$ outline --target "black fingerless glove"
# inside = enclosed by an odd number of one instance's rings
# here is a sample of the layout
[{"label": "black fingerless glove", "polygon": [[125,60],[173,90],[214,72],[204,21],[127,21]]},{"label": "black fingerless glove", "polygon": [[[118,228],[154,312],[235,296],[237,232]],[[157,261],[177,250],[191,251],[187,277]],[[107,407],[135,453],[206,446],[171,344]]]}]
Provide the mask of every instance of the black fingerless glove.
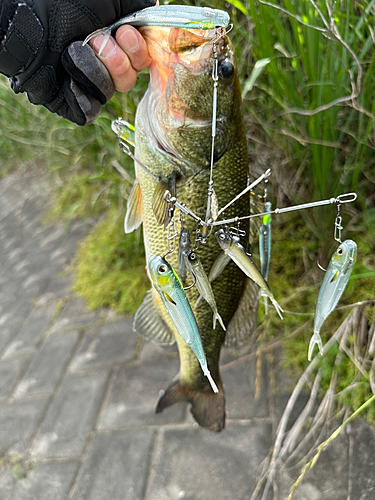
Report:
[{"label": "black fingerless glove", "polygon": [[31,103],[43,105],[51,111],[80,125],[84,125],[93,121],[99,113],[101,105],[112,97],[114,90],[113,83],[107,70],[88,45],[82,47],[82,40],[90,33],[109,24],[130,13],[154,5],[156,0],[0,0],[0,72],[9,77],[12,89],[16,92],[26,92]]}]

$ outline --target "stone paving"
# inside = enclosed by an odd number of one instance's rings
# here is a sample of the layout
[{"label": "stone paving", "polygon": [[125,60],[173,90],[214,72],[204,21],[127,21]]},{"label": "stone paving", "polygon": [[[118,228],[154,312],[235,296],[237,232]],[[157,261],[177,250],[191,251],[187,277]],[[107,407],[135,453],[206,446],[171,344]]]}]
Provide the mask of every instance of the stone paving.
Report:
[{"label": "stone paving", "polygon": [[[252,360],[222,371],[227,398],[227,427],[221,434],[213,434],[198,427],[184,404],[176,405],[160,414],[155,414],[155,405],[161,392],[177,372],[179,364],[176,348],[164,349],[136,338],[131,329],[132,320],[107,310],[88,312],[82,299],[75,297],[71,290],[72,277],[66,270],[74,255],[77,244],[91,227],[88,222],[73,222],[68,229],[64,224],[43,225],[42,220],[48,198],[48,187],[37,173],[28,171],[9,176],[0,182],[0,500],[242,500],[249,499],[255,487],[260,466],[272,447],[277,422],[288,397],[281,378],[275,377],[279,392],[271,394],[266,365],[262,367],[261,385],[255,400],[256,361]],[[375,431],[368,424],[358,421],[325,452],[312,473],[307,477],[295,496],[296,500],[375,499]],[[299,475],[297,469],[279,476],[275,499],[286,497],[292,479]],[[223,354],[223,363],[233,359],[233,352],[226,350]]]}]

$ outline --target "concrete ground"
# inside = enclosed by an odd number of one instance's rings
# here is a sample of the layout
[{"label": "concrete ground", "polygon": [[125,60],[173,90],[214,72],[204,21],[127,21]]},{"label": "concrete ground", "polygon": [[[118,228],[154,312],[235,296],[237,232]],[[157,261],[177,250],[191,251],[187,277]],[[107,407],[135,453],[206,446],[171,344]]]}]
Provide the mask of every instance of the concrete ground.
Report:
[{"label": "concrete ground", "polygon": [[[222,373],[227,397],[227,426],[221,434],[213,434],[198,427],[185,404],[176,405],[160,414],[155,414],[155,405],[161,392],[179,370],[178,356],[175,349],[163,349],[150,343],[140,341],[132,332],[132,318],[120,316],[109,310],[88,312],[82,299],[75,297],[71,290],[72,275],[64,272],[74,256],[77,245],[90,228],[88,223],[74,221],[68,229],[63,224],[41,225],[49,190],[38,173],[28,171],[8,176],[0,183],[0,500],[244,500],[250,499],[261,464],[271,449],[277,424],[288,396],[283,380],[276,369],[276,392],[270,390],[267,366],[263,365],[259,395],[255,400],[256,361],[252,360],[225,369]],[[358,420],[331,445],[305,480],[295,496],[295,500],[370,500],[375,498],[375,431],[370,425]],[[276,494],[267,498],[282,499],[286,497],[291,481],[297,477],[300,467],[278,475]],[[225,364],[238,354],[224,349],[222,363]]]}]

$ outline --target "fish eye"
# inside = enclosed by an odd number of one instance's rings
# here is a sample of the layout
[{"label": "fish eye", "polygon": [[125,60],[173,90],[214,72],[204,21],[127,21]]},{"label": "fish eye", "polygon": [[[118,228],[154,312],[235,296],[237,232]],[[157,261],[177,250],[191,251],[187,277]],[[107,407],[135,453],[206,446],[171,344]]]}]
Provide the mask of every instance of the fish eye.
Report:
[{"label": "fish eye", "polygon": [[193,251],[190,255],[190,259],[192,260],[196,260],[196,255]]},{"label": "fish eye", "polygon": [[234,71],[234,67],[232,63],[225,59],[219,63],[218,68],[218,76],[223,79],[225,80],[229,80],[233,75]]},{"label": "fish eye", "polygon": [[342,255],[343,254],[343,250],[340,246],[337,251],[338,255]]},{"label": "fish eye", "polygon": [[167,266],[163,264],[164,265],[160,265],[158,269],[159,274],[164,274],[167,270]]}]

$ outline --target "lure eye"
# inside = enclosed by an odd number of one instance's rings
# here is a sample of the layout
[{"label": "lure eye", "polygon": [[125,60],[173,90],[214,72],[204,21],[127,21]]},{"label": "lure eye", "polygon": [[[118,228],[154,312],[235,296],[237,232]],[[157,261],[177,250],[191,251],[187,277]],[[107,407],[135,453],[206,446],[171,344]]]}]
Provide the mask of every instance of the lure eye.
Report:
[{"label": "lure eye", "polygon": [[229,80],[233,75],[234,71],[234,67],[232,63],[224,59],[219,63],[218,68],[218,76],[223,79],[225,80]]},{"label": "lure eye", "polygon": [[226,234],[222,233],[219,235],[219,239],[223,241],[225,240],[225,235]]},{"label": "lure eye", "polygon": [[340,246],[337,251],[338,255],[342,255],[343,254],[343,250]]},{"label": "lure eye", "polygon": [[167,270],[167,265],[166,267],[163,263],[163,265],[160,265],[158,269],[159,274],[164,274]]},{"label": "lure eye", "polygon": [[196,255],[193,251],[190,256],[191,261],[192,260],[196,260]]}]

